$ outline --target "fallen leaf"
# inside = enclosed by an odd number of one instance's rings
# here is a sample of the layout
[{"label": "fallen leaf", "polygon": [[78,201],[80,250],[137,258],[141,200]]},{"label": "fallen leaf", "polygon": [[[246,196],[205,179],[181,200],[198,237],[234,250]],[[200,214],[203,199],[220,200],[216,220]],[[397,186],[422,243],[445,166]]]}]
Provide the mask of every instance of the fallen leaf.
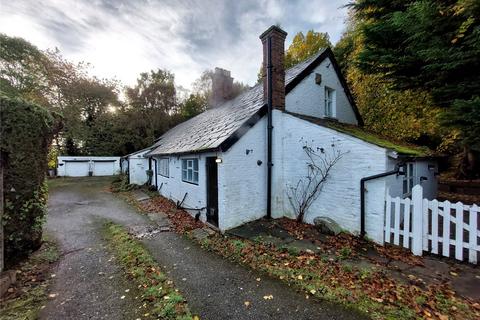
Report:
[{"label": "fallen leaf", "polygon": [[58,296],[58,294],[56,293],[51,293],[53,294],[49,294],[48,297],[50,298],[54,298]]},{"label": "fallen leaf", "polygon": [[313,296],[316,292],[316,290],[315,289],[311,289],[310,292]]},{"label": "fallen leaf", "polygon": [[250,302],[249,301],[245,301],[244,304],[247,308],[248,307],[250,306]]},{"label": "fallen leaf", "polygon": [[123,300],[124,298],[125,300],[125,295],[124,295],[119,298]]},{"label": "fallen leaf", "polygon": [[261,281],[261,278],[256,278],[256,281]]},{"label": "fallen leaf", "polygon": [[301,275],[300,275],[296,278],[299,280],[303,280],[303,276]]},{"label": "fallen leaf", "polygon": [[263,297],[263,299],[268,300],[272,300],[273,299],[273,295],[267,295]]},{"label": "fallen leaf", "polygon": [[456,277],[457,275],[458,277],[458,273],[454,272],[450,272],[451,275]]}]

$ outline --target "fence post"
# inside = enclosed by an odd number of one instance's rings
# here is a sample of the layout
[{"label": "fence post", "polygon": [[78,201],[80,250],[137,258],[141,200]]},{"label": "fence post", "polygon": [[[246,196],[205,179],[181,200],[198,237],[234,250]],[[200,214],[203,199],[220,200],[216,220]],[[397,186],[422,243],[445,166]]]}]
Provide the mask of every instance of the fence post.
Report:
[{"label": "fence post", "polygon": [[412,251],[414,255],[421,256],[423,252],[423,188],[419,185],[415,185],[412,190],[412,203],[413,207],[412,226]]}]

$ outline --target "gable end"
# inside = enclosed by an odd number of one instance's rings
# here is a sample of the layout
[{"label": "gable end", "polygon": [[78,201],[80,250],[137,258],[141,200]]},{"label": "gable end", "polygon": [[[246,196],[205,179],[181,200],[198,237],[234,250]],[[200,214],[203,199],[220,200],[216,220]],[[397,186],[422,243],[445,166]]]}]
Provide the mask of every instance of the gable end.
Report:
[{"label": "gable end", "polygon": [[348,100],[351,105],[353,110],[359,126],[364,126],[363,120],[359,112],[355,102],[353,96],[350,91],[345,79],[341,72],[340,68],[337,62],[331,49],[327,48],[311,63],[304,69],[293,79],[287,84],[285,90],[287,94],[292,90],[318,66],[324,59],[329,58],[333,66],[337,76],[341,83]]}]

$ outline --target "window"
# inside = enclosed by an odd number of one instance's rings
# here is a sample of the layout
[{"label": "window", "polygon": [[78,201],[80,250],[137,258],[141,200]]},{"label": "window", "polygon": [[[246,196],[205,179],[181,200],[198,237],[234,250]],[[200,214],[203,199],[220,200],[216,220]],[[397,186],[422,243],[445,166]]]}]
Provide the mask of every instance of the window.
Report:
[{"label": "window", "polygon": [[332,88],[325,87],[325,116],[328,117],[335,117],[335,90],[331,89]]},{"label": "window", "polygon": [[406,163],[404,166],[404,171],[405,175],[403,177],[403,193],[406,197],[411,195],[412,189],[414,185],[414,163]]},{"label": "window", "polygon": [[198,170],[198,159],[182,159],[182,181],[195,184],[198,184],[199,173]]},{"label": "window", "polygon": [[158,174],[159,174],[165,177],[169,177],[169,158],[162,158],[157,161],[158,165]]}]

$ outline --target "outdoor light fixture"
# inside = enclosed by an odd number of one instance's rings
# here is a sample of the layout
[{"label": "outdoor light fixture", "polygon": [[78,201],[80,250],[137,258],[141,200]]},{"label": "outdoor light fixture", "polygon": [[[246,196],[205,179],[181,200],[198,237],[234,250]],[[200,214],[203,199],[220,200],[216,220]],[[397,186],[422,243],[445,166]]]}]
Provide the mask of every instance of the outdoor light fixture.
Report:
[{"label": "outdoor light fixture", "polygon": [[220,158],[216,158],[215,162],[218,163],[222,163],[222,159]]}]

